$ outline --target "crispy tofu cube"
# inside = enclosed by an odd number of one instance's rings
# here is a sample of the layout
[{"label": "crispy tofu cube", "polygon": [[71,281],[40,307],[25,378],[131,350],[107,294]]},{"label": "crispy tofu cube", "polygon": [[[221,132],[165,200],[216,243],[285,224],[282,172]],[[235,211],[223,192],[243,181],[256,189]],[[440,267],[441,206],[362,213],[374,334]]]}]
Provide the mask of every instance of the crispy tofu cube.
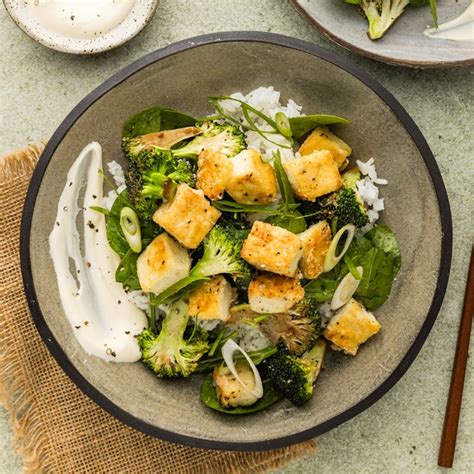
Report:
[{"label": "crispy tofu cube", "polygon": [[260,153],[254,149],[248,149],[229,159],[232,165],[231,176],[226,186],[227,193],[237,202],[243,204],[266,204],[275,201],[277,196],[277,186],[276,177],[272,166],[262,160]]},{"label": "crispy tofu cube", "polygon": [[311,226],[305,231],[299,234],[298,234],[303,246],[303,255],[299,263],[299,266],[305,278],[309,279],[313,279],[319,276],[323,271],[323,267],[325,258],[332,240],[332,233],[329,225],[326,221],[322,221]]},{"label": "crispy tofu cube", "polygon": [[302,155],[307,155],[317,151],[326,150],[330,152],[331,156],[336,163],[339,169],[343,169],[348,165],[348,158],[351,154],[352,148],[341,139],[332,133],[325,127],[318,127],[308,136],[298,151]]},{"label": "crispy tofu cube", "polygon": [[268,271],[290,277],[294,277],[297,269],[298,263],[302,255],[302,245],[299,238],[294,234],[283,228],[259,221],[255,221],[249,234],[242,247],[241,254],[242,258],[252,265],[261,270]]},{"label": "crispy tofu cube", "polygon": [[137,272],[141,288],[145,292],[150,292],[158,294],[189,274],[191,266],[191,260],[187,251],[166,233],[162,233],[151,242],[137,259]]},{"label": "crispy tofu cube", "polygon": [[201,320],[219,320],[226,321],[230,318],[229,308],[233,298],[233,293],[231,285],[222,275],[214,276],[214,277],[192,292],[189,297],[189,314],[196,317]]},{"label": "crispy tofu cube", "polygon": [[255,388],[255,378],[252,370],[246,361],[239,362],[234,365],[236,370],[242,383],[238,381],[227,366],[221,364],[216,367],[213,372],[213,378],[219,403],[224,407],[232,407],[253,405],[259,398],[252,392]]},{"label": "crispy tofu cube", "polygon": [[296,196],[302,200],[315,201],[316,198],[328,193],[338,190],[342,185],[342,179],[337,166],[328,151],[317,151],[307,155],[305,155],[290,161],[283,165],[291,185]]},{"label": "crispy tofu cube", "polygon": [[338,350],[342,350],[346,353],[355,356],[360,345],[365,342],[372,336],[378,333],[382,326],[375,318],[372,313],[368,312],[357,300],[352,299],[342,307],[331,319],[324,332],[324,337],[332,343],[334,348]]},{"label": "crispy tofu cube", "polygon": [[256,276],[251,282],[248,288],[248,296],[250,308],[257,313],[285,313],[304,297],[304,288],[301,286],[299,278],[289,278],[284,276],[267,273],[263,273]]},{"label": "crispy tofu cube", "polygon": [[212,200],[222,199],[224,191],[232,172],[232,166],[230,161],[224,154],[208,149],[207,149],[200,153],[198,160],[197,183],[196,181],[197,188],[201,189],[208,198]]},{"label": "crispy tofu cube", "polygon": [[153,216],[153,220],[162,227],[185,247],[192,249],[197,248],[202,241],[215,224],[221,214],[218,210],[211,206],[206,199],[202,190],[195,190],[183,183],[178,185],[176,193],[174,197],[171,201],[164,203],[157,209]]}]

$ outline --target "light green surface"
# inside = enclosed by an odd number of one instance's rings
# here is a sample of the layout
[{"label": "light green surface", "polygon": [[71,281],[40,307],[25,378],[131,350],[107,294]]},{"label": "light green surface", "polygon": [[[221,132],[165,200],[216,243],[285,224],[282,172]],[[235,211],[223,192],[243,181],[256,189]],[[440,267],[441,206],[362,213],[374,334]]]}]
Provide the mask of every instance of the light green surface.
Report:
[{"label": "light green surface", "polygon": [[[450,197],[454,222],[454,243],[453,266],[449,287],[442,311],[422,351],[403,379],[375,405],[355,419],[320,437],[316,456],[291,464],[282,473],[329,472],[333,473],[386,472],[435,472],[438,448],[465,282],[469,251],[474,238],[474,201],[473,194],[474,156],[472,136],[474,125],[474,97],[472,85],[472,70],[418,71],[387,66],[358,57],[326,41],[294,11],[285,0],[202,0],[162,0],[153,22],[143,33],[119,50],[94,57],[75,57],[51,51],[33,42],[13,24],[4,10],[0,8],[0,140],[2,151],[48,138],[64,117],[81,98],[113,73],[146,53],[178,40],[203,33],[231,30],[255,30],[270,31],[300,38],[320,45],[352,60],[375,77],[392,92],[413,117],[425,135],[439,163]],[[474,384],[471,358],[468,366],[454,472],[474,472]],[[21,461],[14,453],[11,443],[11,432],[7,417],[0,407],[0,474],[8,474],[21,471]]]}]

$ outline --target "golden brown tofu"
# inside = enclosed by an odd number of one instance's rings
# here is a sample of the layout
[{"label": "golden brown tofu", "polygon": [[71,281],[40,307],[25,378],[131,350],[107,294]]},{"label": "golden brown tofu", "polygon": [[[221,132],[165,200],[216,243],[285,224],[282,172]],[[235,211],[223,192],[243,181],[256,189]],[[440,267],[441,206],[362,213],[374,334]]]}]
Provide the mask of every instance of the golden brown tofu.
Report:
[{"label": "golden brown tofu", "polygon": [[342,186],[342,179],[336,164],[328,151],[317,151],[307,155],[302,156],[288,162],[283,165],[295,195],[302,200],[313,201],[318,197],[337,190]]},{"label": "golden brown tofu", "polygon": [[145,292],[150,292],[158,294],[189,274],[191,265],[191,261],[187,251],[166,233],[162,233],[153,240],[146,248],[138,258],[137,263],[137,272],[141,288]]},{"label": "golden brown tofu", "polygon": [[241,380],[245,386],[241,384],[226,366],[217,366],[214,370],[213,375],[218,401],[224,407],[251,406],[259,399],[253,393],[255,386],[255,379],[251,367],[245,362],[238,362],[234,365]]},{"label": "golden brown tofu", "polygon": [[243,204],[266,204],[275,201],[277,196],[277,186],[276,177],[272,166],[262,160],[260,153],[254,149],[248,149],[229,159],[232,165],[231,176],[226,186],[227,193],[237,202]]},{"label": "golden brown tofu", "polygon": [[232,166],[230,160],[222,153],[207,149],[200,153],[198,160],[197,183],[196,181],[197,188],[201,189],[208,198],[212,200],[217,200],[222,199],[224,191],[232,172]]},{"label": "golden brown tofu", "polygon": [[283,313],[289,310],[304,297],[304,288],[301,286],[299,278],[289,278],[284,276],[267,273],[261,273],[254,278],[249,285],[248,290],[248,296],[250,308],[257,313]]},{"label": "golden brown tofu", "polygon": [[215,224],[221,214],[218,210],[211,206],[206,199],[202,190],[195,190],[183,183],[177,186],[176,194],[172,200],[161,205],[153,215],[153,220],[179,241],[184,247],[192,249],[197,248],[202,241]]},{"label": "golden brown tofu", "polygon": [[290,277],[294,277],[297,269],[298,263],[302,255],[302,245],[299,238],[294,234],[283,228],[259,221],[255,221],[249,234],[242,247],[241,254],[242,258],[252,265],[261,270],[268,271]]},{"label": "golden brown tofu", "polygon": [[189,297],[189,314],[201,320],[219,320],[226,321],[230,318],[229,308],[232,301],[233,293],[232,288],[228,281],[221,275],[217,275],[192,292]]},{"label": "golden brown tofu", "polygon": [[299,234],[298,234],[303,246],[303,255],[299,263],[299,266],[305,278],[310,279],[317,278],[323,271],[324,261],[332,240],[332,233],[329,225],[326,221],[322,221],[311,226],[305,231]]},{"label": "golden brown tofu", "polygon": [[339,169],[344,169],[348,163],[348,158],[351,154],[352,148],[341,139],[332,133],[325,127],[318,127],[308,136],[298,151],[302,155],[307,155],[317,151],[326,150],[330,152],[331,156],[337,165]]},{"label": "golden brown tofu", "polygon": [[376,320],[372,313],[368,312],[357,300],[352,299],[336,312],[336,313],[331,319],[324,332],[324,337],[333,344],[333,348],[344,351],[346,353],[355,356],[360,345],[365,342],[372,336],[378,333],[381,328],[381,324]]}]

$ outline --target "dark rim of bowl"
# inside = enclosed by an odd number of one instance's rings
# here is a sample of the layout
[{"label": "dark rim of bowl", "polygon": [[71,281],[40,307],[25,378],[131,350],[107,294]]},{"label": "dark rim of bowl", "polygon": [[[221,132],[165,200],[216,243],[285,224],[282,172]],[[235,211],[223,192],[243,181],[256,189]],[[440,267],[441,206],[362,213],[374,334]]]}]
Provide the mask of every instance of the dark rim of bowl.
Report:
[{"label": "dark rim of bowl", "polygon": [[[320,435],[349,420],[369,407],[385,394],[404,374],[417,356],[435,321],[441,306],[447,286],[451,264],[452,244],[452,225],[450,208],[447,193],[439,169],[432,153],[420,130],[399,102],[379,83],[349,61],[308,42],[276,34],[257,32],[226,32],[209,34],[186,39],[151,53],[133,63],[111,77],[84,98],[67,116],[50,139],[34,171],[26,197],[21,225],[20,242],[21,266],[25,291],[34,322],[48,349],[65,372],[84,393],[114,417],[146,434],[172,442],[202,448],[225,450],[258,451],[278,448],[305,441]],[[232,442],[198,438],[162,429],[133,416],[116,405],[84,378],[67,357],[46,323],[37,300],[30,262],[30,232],[37,194],[44,174],[49,162],[57,147],[70,128],[91,105],[106,93],[138,71],[157,61],[183,51],[211,44],[228,42],[252,42],[272,44],[305,52],[335,65],[356,77],[378,95],[390,108],[406,129],[419,149],[429,172],[437,195],[442,231],[441,257],[435,294],[423,325],[409,350],[389,377],[368,396],[350,408],[334,417],[307,430],[279,438],[253,442]]]},{"label": "dark rim of bowl", "polygon": [[437,61],[431,60],[421,61],[411,60],[393,57],[377,53],[368,49],[356,46],[330,30],[326,28],[299,3],[298,0],[289,0],[289,2],[299,14],[315,27],[329,40],[348,50],[365,57],[374,60],[395,66],[403,66],[422,69],[440,69],[470,67],[474,65],[474,58],[454,60]]}]

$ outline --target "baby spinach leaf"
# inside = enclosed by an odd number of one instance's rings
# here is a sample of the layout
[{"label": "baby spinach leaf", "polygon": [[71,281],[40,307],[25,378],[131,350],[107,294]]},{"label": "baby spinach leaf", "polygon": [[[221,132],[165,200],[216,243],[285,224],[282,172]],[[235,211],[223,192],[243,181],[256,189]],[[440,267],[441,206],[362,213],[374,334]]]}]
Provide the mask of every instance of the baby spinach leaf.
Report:
[{"label": "baby spinach leaf", "polygon": [[387,299],[391,290],[393,278],[393,256],[384,253],[381,249],[374,247],[369,252],[362,254],[354,263],[363,267],[363,275],[358,288],[354,295],[357,300],[361,301],[368,310],[374,310],[381,306]]},{"label": "baby spinach leaf", "polygon": [[318,302],[325,302],[331,300],[339,284],[348,272],[346,265],[342,263],[340,263],[330,271],[322,274],[317,278],[305,285],[305,293]]},{"label": "baby spinach leaf", "polygon": [[163,130],[170,130],[195,125],[197,119],[173,109],[158,106],[147,109],[132,116],[127,120],[123,126],[122,133],[122,138],[132,138],[138,136]]},{"label": "baby spinach leaf", "polygon": [[226,408],[221,405],[220,404],[217,398],[216,390],[213,384],[212,372],[205,379],[202,385],[201,384],[200,395],[201,401],[208,407],[214,410],[231,415],[240,415],[252,413],[262,410],[270,406],[282,398],[282,394],[276,389],[270,381],[263,381],[264,395],[255,404],[245,407],[244,406],[240,407]]},{"label": "baby spinach leaf", "polygon": [[139,254],[135,253],[130,248],[123,257],[120,262],[115,274],[115,278],[117,282],[122,283],[123,287],[130,291],[141,290],[141,288],[138,277],[137,272],[137,261]]},{"label": "baby spinach leaf", "polygon": [[327,125],[339,123],[349,123],[350,121],[345,118],[333,115],[317,114],[319,115],[305,115],[298,117],[289,118],[290,125],[293,137],[296,140],[300,138],[318,126],[323,125]]},{"label": "baby spinach leaf", "polygon": [[387,254],[391,255],[393,259],[393,277],[395,277],[399,270],[401,265],[401,255],[398,243],[394,234],[388,226],[384,225],[377,225],[366,234],[365,233],[365,238],[371,241],[374,246],[382,250]]}]

